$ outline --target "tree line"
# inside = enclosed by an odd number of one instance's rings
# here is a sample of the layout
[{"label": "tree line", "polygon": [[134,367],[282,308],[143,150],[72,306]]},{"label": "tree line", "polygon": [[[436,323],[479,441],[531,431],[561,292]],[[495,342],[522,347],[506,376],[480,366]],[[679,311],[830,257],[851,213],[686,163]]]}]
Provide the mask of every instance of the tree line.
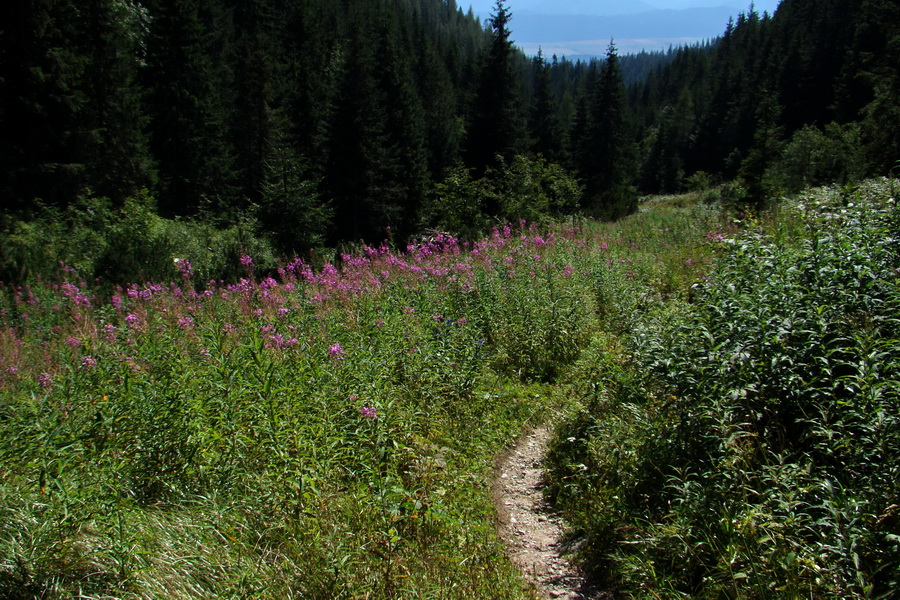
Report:
[{"label": "tree line", "polygon": [[[450,0],[11,0],[0,6],[0,191],[6,199],[6,214],[24,218],[38,206],[66,207],[85,195],[108,198],[115,207],[147,188],[161,216],[229,225],[247,217],[284,255],[347,240],[403,239],[430,226],[467,226],[492,219],[532,216],[535,206],[611,219],[633,211],[640,192],[678,191],[690,185],[739,179],[739,196],[752,200],[785,186],[889,170],[898,156],[898,35],[891,27],[899,9],[889,0],[783,0],[775,15],[742,13],[717,40],[665,52],[619,57],[612,41],[605,60],[572,63],[563,57],[526,57],[514,44],[514,14],[502,0],[485,23]],[[457,203],[456,222],[441,214]],[[515,190],[530,200],[515,202],[506,196]]]}]

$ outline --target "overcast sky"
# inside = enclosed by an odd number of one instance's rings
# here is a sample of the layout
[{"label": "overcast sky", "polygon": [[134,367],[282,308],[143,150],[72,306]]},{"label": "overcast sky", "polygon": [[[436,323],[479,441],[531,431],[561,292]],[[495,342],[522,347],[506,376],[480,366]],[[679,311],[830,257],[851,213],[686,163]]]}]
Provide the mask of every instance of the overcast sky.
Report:
[{"label": "overcast sky", "polygon": [[[554,54],[574,59],[604,55],[610,39],[614,39],[620,54],[664,50],[672,46],[689,44],[717,37],[724,32],[729,17],[749,10],[751,0],[506,0],[506,6],[512,11],[513,17],[510,26],[513,41],[529,55],[535,55],[540,48],[547,57]],[[470,6],[480,18],[488,19],[495,5],[495,0],[457,0],[457,5],[465,10]],[[774,14],[780,0],[755,0],[754,5],[756,12]]]}]

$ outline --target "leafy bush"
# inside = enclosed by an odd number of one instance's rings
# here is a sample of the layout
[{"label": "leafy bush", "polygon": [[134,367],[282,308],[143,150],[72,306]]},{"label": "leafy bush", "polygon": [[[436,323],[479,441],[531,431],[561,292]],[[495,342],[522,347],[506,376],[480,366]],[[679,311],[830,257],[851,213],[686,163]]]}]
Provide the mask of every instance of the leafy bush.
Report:
[{"label": "leafy bush", "polygon": [[201,222],[165,219],[156,215],[155,200],[145,192],[124,200],[122,207],[114,208],[108,199],[86,196],[63,210],[54,207],[38,205],[33,214],[24,216],[4,214],[0,239],[0,280],[10,283],[22,283],[40,278],[48,281],[55,279],[60,263],[68,265],[88,281],[98,279],[108,286],[135,281],[162,281],[179,279],[181,274],[175,259],[189,261],[195,281],[204,283],[211,279],[232,281],[245,274],[238,262],[239,257],[247,253],[255,255],[259,268],[275,269],[275,260],[270,245],[257,234],[258,224],[246,219],[223,229]]},{"label": "leafy bush", "polygon": [[790,192],[796,193],[809,186],[819,186],[858,180],[863,174],[862,160],[860,148],[860,129],[858,124],[840,125],[831,122],[822,131],[816,127],[808,125],[794,133],[784,149],[781,159],[770,168],[770,179],[778,181],[781,187]]},{"label": "leafy bush", "polygon": [[467,169],[459,167],[451,171],[444,180],[436,185],[430,202],[424,211],[424,224],[467,240],[474,240],[487,233],[492,223],[520,222],[547,225],[575,211],[582,189],[573,176],[560,166],[540,158],[531,159],[517,155],[507,165],[503,160],[497,168],[488,170],[484,177],[475,180]]},{"label": "leafy bush", "polygon": [[557,438],[552,476],[555,492],[577,525],[587,531],[587,559],[596,565],[613,565],[618,582],[633,596],[766,598],[777,596],[885,598],[900,584],[900,466],[900,382],[897,368],[900,355],[898,209],[882,187],[831,203],[804,197],[801,206],[807,228],[804,240],[779,246],[757,231],[726,242],[726,251],[708,281],[698,287],[694,303],[661,305],[643,317],[627,337],[633,372],[623,360],[608,362],[594,377],[613,394],[599,397]]}]

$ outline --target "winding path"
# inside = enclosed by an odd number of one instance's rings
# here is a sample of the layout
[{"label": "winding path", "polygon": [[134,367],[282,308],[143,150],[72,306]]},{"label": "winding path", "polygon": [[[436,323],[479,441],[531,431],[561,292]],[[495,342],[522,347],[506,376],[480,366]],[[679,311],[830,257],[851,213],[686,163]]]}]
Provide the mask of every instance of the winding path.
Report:
[{"label": "winding path", "polygon": [[512,561],[521,569],[540,597],[554,599],[581,600],[613,600],[610,593],[595,589],[565,557],[573,549],[564,542],[564,526],[561,518],[543,499],[543,461],[551,434],[550,427],[545,425],[524,435],[515,446],[500,456],[495,466],[492,492],[499,518],[499,534],[506,544]]}]

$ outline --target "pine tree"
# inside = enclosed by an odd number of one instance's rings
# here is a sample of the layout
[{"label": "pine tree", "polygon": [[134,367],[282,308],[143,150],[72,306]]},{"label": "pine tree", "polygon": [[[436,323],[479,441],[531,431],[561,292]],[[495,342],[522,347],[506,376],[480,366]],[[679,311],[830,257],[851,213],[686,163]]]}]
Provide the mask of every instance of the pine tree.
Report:
[{"label": "pine tree", "polygon": [[860,21],[860,29],[857,33],[858,43],[861,47],[864,76],[871,92],[871,101],[867,103],[862,112],[865,153],[872,173],[883,174],[900,171],[900,106],[898,100],[900,92],[900,35],[897,28],[886,24],[895,24],[900,17],[900,6],[888,0],[866,0],[863,5],[863,16]]},{"label": "pine tree", "polygon": [[150,120],[151,147],[159,168],[159,210],[164,215],[192,215],[203,206],[217,212],[229,210],[237,198],[232,183],[234,148],[228,143],[227,108],[230,103],[230,74],[225,63],[224,47],[228,32],[226,16],[221,6],[209,0],[153,0],[147,2],[151,18],[151,34],[144,80],[148,90],[147,104]]},{"label": "pine tree", "polygon": [[138,83],[139,70],[143,62],[148,30],[149,16],[140,4],[124,0],[84,0],[81,4],[80,16],[85,19],[85,49],[91,65],[86,72],[86,93],[88,103],[81,115],[81,125],[88,133],[84,150],[85,172],[85,184],[96,194],[109,197],[120,202],[140,189],[151,186],[154,180],[152,164],[145,129],[147,120],[143,111],[143,92]]},{"label": "pine tree", "polygon": [[0,137],[0,190],[13,206],[26,207],[36,198],[59,204],[70,202],[81,190],[83,184],[85,132],[78,121],[87,103],[84,74],[89,67],[89,58],[80,42],[84,21],[80,18],[77,3],[70,0],[8,0],[0,4],[0,125],[3,133]]},{"label": "pine tree", "polygon": [[585,186],[585,198],[582,206],[587,214],[606,219],[616,219],[633,212],[636,207],[636,195],[631,185],[633,166],[632,152],[627,120],[624,82],[619,66],[616,45],[611,41],[588,108],[586,130],[581,142],[581,176]]},{"label": "pine tree", "polygon": [[757,123],[753,145],[741,165],[739,174],[745,185],[748,194],[747,199],[757,210],[763,208],[770,194],[771,190],[766,178],[768,169],[779,159],[782,146],[782,130],[779,124],[781,110],[773,96],[768,94],[757,110]]},{"label": "pine tree", "polygon": [[535,83],[534,99],[531,112],[531,136],[533,140],[532,151],[552,162],[563,162],[562,128],[559,117],[559,108],[553,93],[550,68],[539,49],[538,55],[533,59],[532,67],[534,72]]},{"label": "pine tree", "polygon": [[231,61],[234,71],[234,101],[229,114],[232,144],[234,148],[234,160],[235,182],[240,200],[237,208],[243,208],[244,202],[257,203],[261,201],[266,173],[266,161],[272,133],[271,112],[273,100],[273,80],[276,61],[272,47],[276,15],[272,0],[233,0],[234,39],[229,41],[233,56]]},{"label": "pine tree", "polygon": [[260,201],[254,212],[264,233],[269,237],[277,251],[284,256],[296,255],[323,244],[331,223],[332,211],[320,197],[317,184],[299,153],[294,148],[284,133],[279,132],[274,135],[265,161],[265,174]]},{"label": "pine tree", "polygon": [[466,163],[480,176],[490,167],[498,165],[497,156],[506,161],[524,150],[525,132],[520,90],[520,80],[514,66],[515,53],[510,36],[509,24],[511,13],[502,0],[497,0],[491,17],[489,21],[493,37],[490,45],[482,57],[467,135]]}]

